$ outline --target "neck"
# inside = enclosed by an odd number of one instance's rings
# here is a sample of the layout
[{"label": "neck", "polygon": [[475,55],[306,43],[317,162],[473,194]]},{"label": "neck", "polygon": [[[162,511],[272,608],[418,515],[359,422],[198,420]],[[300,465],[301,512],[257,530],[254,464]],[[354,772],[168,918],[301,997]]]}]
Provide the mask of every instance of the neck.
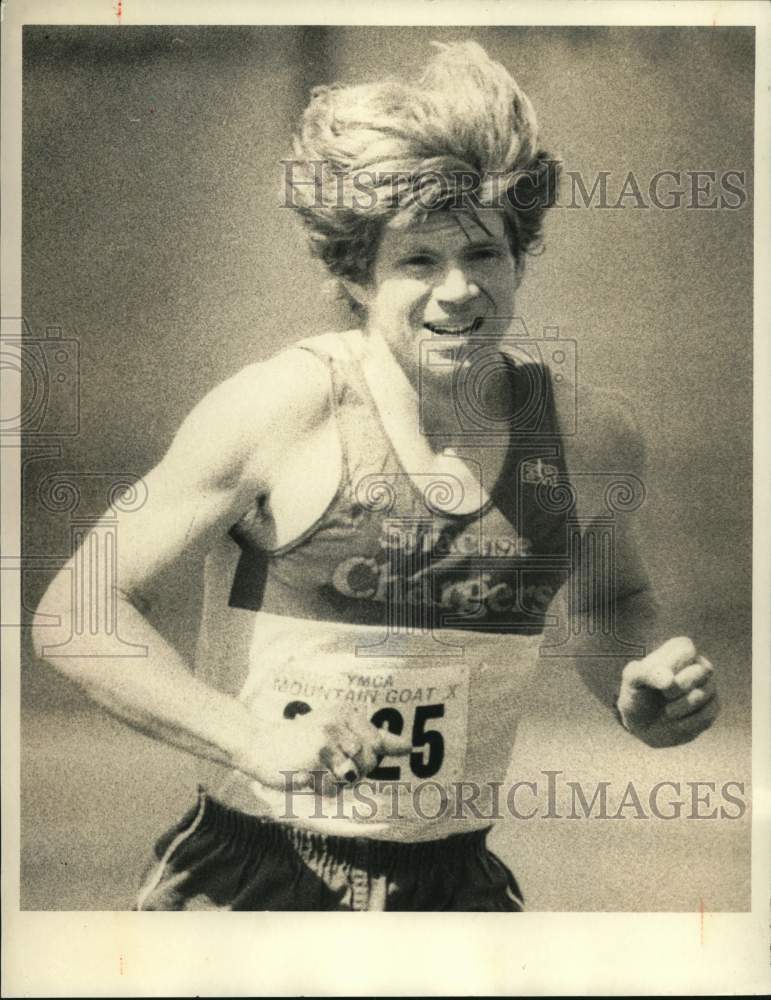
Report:
[{"label": "neck", "polygon": [[513,412],[509,369],[496,345],[492,344],[482,355],[475,353],[473,360],[465,366],[436,373],[426,369],[419,378],[419,366],[404,364],[392,351],[382,336],[373,331],[367,334],[367,350],[373,366],[373,372],[381,388],[379,395],[382,405],[396,411],[419,426],[433,449],[439,451],[448,446],[461,444],[468,440],[470,431],[476,438],[484,438],[487,429],[499,431],[503,420]]}]

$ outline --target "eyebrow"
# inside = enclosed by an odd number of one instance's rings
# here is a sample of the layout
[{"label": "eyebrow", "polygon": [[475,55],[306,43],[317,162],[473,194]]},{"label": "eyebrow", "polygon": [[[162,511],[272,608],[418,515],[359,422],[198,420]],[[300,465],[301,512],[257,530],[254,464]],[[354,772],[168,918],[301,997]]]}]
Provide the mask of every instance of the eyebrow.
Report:
[{"label": "eyebrow", "polygon": [[504,241],[493,238],[494,239],[487,240],[480,242],[471,242],[464,248],[466,251],[480,249],[491,249],[489,248],[499,249],[504,246]]},{"label": "eyebrow", "polygon": [[437,252],[436,248],[431,248],[427,246],[420,246],[406,248],[398,255],[401,257],[406,257],[422,255],[427,255],[434,256]]},{"label": "eyebrow", "polygon": [[[477,242],[470,241],[463,248],[462,252],[466,252],[481,249],[500,249],[505,246],[504,239],[493,238]],[[420,245],[405,250],[398,256],[403,257],[417,256],[423,254],[431,256],[436,256],[440,251],[433,247]]]}]

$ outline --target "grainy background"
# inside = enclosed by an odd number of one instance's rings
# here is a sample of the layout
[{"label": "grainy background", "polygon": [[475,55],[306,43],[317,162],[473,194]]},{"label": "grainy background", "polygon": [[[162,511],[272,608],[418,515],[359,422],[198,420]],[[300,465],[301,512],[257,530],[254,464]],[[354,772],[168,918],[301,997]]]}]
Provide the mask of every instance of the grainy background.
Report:
[{"label": "grainy background", "polygon": [[[418,73],[432,40],[475,38],[510,69],[536,105],[546,146],[587,177],[610,170],[609,189],[616,193],[630,169],[645,183],[658,170],[745,170],[751,192],[753,136],[753,30],[742,29],[27,27],[24,34],[23,311],[36,337],[53,324],[81,344],[81,426],[54,460],[27,450],[23,536],[26,555],[66,556],[70,516],[44,510],[35,488],[52,471],[143,474],[160,458],[185,414],[210,387],[235,370],[299,338],[350,321],[322,292],[323,274],[308,256],[297,221],[279,203],[280,159],[289,155],[291,132],[314,84]],[[649,564],[679,631],[693,635],[721,669],[724,711],[713,730],[688,747],[653,753],[624,736],[569,672],[545,666],[521,731],[511,777],[543,782],[542,769],[562,770],[566,780],[611,781],[619,796],[630,779],[644,789],[659,781],[750,781],[752,202],[742,210],[555,209],[547,223],[545,255],[530,261],[517,308],[533,334],[550,325],[578,343],[578,377],[622,387],[635,403],[649,449],[648,501],[640,516]],[[75,689],[33,658],[24,640],[22,719],[22,907],[30,909],[115,909],[129,906],[152,840],[193,801],[196,761],[134,734],[89,705]],[[531,909],[540,910],[735,910],[749,907],[749,821],[744,820],[634,820],[535,820],[500,824],[491,842],[519,876]],[[188,653],[194,636],[198,580],[181,569],[170,575],[164,629]],[[34,608],[51,573],[40,570],[24,577],[26,608]]]}]

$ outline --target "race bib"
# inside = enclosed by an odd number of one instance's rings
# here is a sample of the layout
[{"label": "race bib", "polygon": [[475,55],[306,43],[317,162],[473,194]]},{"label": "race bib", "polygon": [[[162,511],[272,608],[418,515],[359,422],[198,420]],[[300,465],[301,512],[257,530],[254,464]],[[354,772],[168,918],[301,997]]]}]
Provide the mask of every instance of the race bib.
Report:
[{"label": "race bib", "polygon": [[256,712],[271,725],[293,726],[312,713],[318,713],[326,719],[343,722],[347,715],[363,713],[375,727],[387,729],[396,735],[409,737],[413,748],[407,756],[383,757],[368,778],[377,782],[434,780],[443,783],[462,779],[466,756],[469,688],[469,667],[458,662],[446,667],[404,667],[402,660],[397,668],[362,666],[361,657],[330,657],[308,662],[293,661],[272,671],[248,697]]}]

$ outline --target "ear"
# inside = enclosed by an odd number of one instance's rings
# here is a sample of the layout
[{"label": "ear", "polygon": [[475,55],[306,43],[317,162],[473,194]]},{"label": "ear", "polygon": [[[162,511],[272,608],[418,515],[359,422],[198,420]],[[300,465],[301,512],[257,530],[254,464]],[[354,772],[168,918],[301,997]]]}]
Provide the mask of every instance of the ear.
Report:
[{"label": "ear", "polygon": [[366,310],[369,308],[372,296],[369,284],[359,283],[347,278],[341,278],[340,281],[345,290],[348,294],[362,309]]}]

